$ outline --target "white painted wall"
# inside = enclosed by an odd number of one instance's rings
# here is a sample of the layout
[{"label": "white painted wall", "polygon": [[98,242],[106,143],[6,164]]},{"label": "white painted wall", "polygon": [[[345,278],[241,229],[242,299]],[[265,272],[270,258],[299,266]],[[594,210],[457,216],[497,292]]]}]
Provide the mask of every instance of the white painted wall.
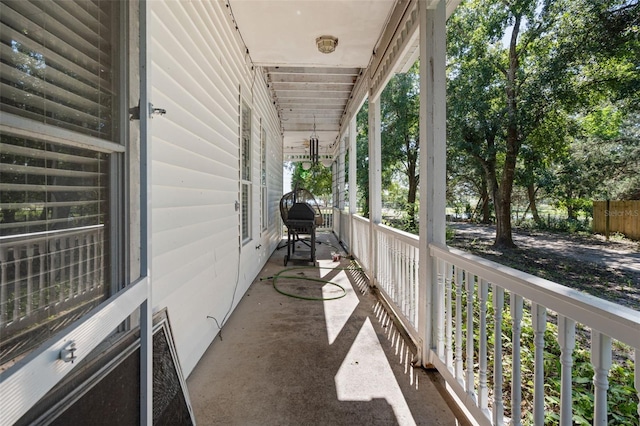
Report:
[{"label": "white painted wall", "polygon": [[[189,374],[219,331],[211,315],[220,323],[241,298],[276,246],[280,237],[278,202],[282,193],[282,140],[276,114],[260,69],[253,69],[222,2],[149,1],[151,10],[150,41],[152,100],[154,107],[166,109],[166,115],[152,119],[152,284],[154,311],[167,307],[180,359],[185,375]],[[234,206],[239,199],[239,96],[240,90],[252,108],[253,180],[252,201],[252,240],[241,248],[239,241],[239,215]],[[268,134],[268,184],[272,219],[268,231],[261,233],[260,206],[260,118]]]}]

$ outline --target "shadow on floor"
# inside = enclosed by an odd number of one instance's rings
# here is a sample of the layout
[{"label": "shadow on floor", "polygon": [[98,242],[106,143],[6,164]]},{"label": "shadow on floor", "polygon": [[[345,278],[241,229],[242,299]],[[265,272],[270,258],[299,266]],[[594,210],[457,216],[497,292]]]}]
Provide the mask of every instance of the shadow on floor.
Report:
[{"label": "shadow on floor", "polygon": [[[296,296],[334,299],[322,301],[301,299],[277,293],[271,279],[255,280],[223,328],[223,339],[216,338],[187,380],[190,397],[198,425],[404,425],[455,425],[468,423],[456,420],[451,402],[447,400],[437,375],[411,366],[414,350],[407,344],[369,288],[366,278],[347,258],[333,263],[330,254],[340,248],[332,234],[319,234],[317,252],[318,268],[298,268],[291,261],[285,269],[283,262],[284,250],[276,250],[258,277],[271,277],[288,268],[284,274],[295,278],[278,278],[277,285],[280,290]],[[333,284],[315,281],[318,279],[330,280]]]}]

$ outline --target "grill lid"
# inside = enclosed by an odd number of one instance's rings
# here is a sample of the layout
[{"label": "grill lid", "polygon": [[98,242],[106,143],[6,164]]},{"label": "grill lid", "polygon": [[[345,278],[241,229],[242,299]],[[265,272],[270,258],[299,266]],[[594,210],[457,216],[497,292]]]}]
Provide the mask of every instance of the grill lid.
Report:
[{"label": "grill lid", "polygon": [[305,203],[296,203],[289,209],[288,216],[288,220],[302,220],[315,221],[315,212],[313,208],[309,204]]}]

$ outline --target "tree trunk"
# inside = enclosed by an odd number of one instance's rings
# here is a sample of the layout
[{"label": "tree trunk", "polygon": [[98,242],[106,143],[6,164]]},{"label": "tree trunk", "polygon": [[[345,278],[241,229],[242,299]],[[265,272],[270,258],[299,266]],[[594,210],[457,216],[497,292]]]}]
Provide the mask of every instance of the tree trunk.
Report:
[{"label": "tree trunk", "polygon": [[515,246],[512,237],[511,210],[511,201],[513,181],[515,170],[515,161],[516,159],[514,155],[510,155],[508,151],[503,170],[503,176],[499,189],[496,184],[494,199],[494,204],[496,212],[496,235],[494,247],[499,248],[514,248]]},{"label": "tree trunk", "polygon": [[414,183],[413,185],[410,180],[409,191],[407,201],[407,213],[409,217],[409,225],[411,229],[415,229],[416,225],[416,189],[417,185]]},{"label": "tree trunk", "polygon": [[529,202],[530,207],[533,218],[536,223],[540,225],[541,221],[537,207],[536,200],[536,193],[535,188],[533,183],[530,183],[527,187],[527,191]]},{"label": "tree trunk", "polygon": [[572,200],[570,200],[567,204],[567,219],[570,220],[577,220],[577,214],[574,207]]},{"label": "tree trunk", "polygon": [[511,248],[515,247],[512,237],[511,212],[511,202],[516,163],[519,149],[519,141],[517,117],[517,72],[519,68],[518,54],[516,49],[519,29],[521,21],[521,15],[516,15],[511,37],[509,51],[509,66],[507,72],[507,83],[505,88],[508,121],[506,139],[506,153],[499,193],[499,197],[494,199],[497,223],[496,238],[493,247],[500,248]]},{"label": "tree trunk", "polygon": [[487,187],[487,180],[484,176],[482,179],[481,195],[482,205],[482,218],[481,223],[486,224],[490,224],[491,222],[490,200],[489,193]]},{"label": "tree trunk", "polygon": [[411,230],[416,229],[416,222],[415,218],[416,212],[416,197],[418,182],[418,178],[415,173],[416,165],[414,161],[410,161],[407,168],[408,178],[408,183],[407,212],[409,219],[409,226]]}]

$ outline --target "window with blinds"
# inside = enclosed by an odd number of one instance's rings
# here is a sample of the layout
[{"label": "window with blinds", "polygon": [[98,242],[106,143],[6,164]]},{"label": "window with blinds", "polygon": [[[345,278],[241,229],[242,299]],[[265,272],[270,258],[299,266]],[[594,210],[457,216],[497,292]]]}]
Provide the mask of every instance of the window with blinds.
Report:
[{"label": "window with blinds", "polygon": [[0,365],[32,349],[64,325],[82,316],[110,295],[109,212],[112,195],[109,183],[112,157],[117,154],[97,145],[102,140],[118,142],[118,78],[121,69],[118,61],[120,2],[108,0],[91,0],[59,1],[1,0],[0,27],[0,108],[5,126],[0,134],[0,265],[2,270],[0,291]]},{"label": "window with blinds", "polygon": [[2,111],[108,140],[114,140],[117,134],[116,129],[115,111],[117,104],[117,55],[113,55],[118,35],[116,23],[119,2],[104,0],[50,1],[2,0],[0,38],[1,75],[0,88]]},{"label": "window with blinds", "polygon": [[251,110],[246,102],[242,99],[241,106],[241,144],[241,159],[240,163],[241,177],[241,231],[242,241],[247,243],[251,238],[250,222],[251,212],[251,156]]},{"label": "window with blinds", "polygon": [[267,180],[267,135],[266,130],[261,124],[261,199],[262,221],[262,231],[266,230],[268,226],[268,203]]}]

